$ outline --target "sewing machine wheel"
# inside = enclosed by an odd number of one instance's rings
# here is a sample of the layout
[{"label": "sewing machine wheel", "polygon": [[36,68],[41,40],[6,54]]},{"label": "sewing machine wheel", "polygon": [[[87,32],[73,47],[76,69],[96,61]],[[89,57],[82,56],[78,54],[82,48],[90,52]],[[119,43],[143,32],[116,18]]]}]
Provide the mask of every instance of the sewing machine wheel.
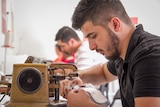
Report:
[{"label": "sewing machine wheel", "polygon": [[40,88],[42,85],[42,76],[41,72],[37,69],[35,68],[29,67],[24,69],[19,73],[19,75],[17,77],[17,85],[20,90],[25,93],[31,94],[37,92]]}]

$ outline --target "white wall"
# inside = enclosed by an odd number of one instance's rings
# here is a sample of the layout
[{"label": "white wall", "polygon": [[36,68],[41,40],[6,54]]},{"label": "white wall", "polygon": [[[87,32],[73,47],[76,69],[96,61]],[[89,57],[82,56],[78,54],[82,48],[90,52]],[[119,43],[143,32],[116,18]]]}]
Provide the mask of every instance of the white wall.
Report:
[{"label": "white wall", "polygon": [[[71,17],[75,7],[77,4],[79,0],[13,0],[14,7],[14,11],[15,21],[14,19],[15,26],[14,43],[14,48],[11,48],[7,49],[7,55],[22,55],[24,54],[36,56],[42,58],[49,59],[53,59],[57,56],[56,55],[54,51],[54,36],[59,28],[65,25],[71,26]],[[139,23],[143,23],[145,30],[155,34],[160,35],[160,31],[159,29],[160,23],[159,18],[160,20],[160,0],[122,0],[126,9],[130,16],[134,16],[138,17]],[[4,48],[0,47],[0,66],[2,62],[3,64],[4,56]],[[4,36],[0,31],[0,46],[2,46],[4,42]],[[1,21],[0,20],[0,25],[1,25]],[[1,10],[0,13],[1,15]],[[1,65],[0,68],[1,70]]]},{"label": "white wall", "polygon": [[149,31],[148,32],[156,34],[160,36],[160,32],[159,28],[160,24],[159,18],[160,20],[160,13],[159,15],[160,9],[160,0],[122,0],[122,2],[124,5],[127,11],[130,16],[137,16],[139,21],[139,23],[143,24],[145,30]]}]

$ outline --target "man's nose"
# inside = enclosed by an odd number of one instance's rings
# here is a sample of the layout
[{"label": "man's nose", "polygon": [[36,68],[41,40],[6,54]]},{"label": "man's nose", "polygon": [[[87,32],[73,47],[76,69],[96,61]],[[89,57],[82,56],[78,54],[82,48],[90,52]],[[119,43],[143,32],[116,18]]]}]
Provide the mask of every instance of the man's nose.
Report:
[{"label": "man's nose", "polygon": [[89,46],[90,50],[95,50],[96,48],[96,46],[94,42],[89,42]]}]

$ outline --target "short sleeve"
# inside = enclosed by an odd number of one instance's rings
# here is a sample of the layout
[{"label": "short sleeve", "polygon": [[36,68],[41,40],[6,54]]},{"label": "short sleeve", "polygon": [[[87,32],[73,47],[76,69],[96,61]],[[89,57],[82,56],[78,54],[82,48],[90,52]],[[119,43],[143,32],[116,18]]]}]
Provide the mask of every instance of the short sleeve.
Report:
[{"label": "short sleeve", "polygon": [[113,73],[112,74],[117,76],[117,73],[115,67],[115,62],[113,61],[109,61],[107,64],[107,69],[108,67],[109,72]]}]

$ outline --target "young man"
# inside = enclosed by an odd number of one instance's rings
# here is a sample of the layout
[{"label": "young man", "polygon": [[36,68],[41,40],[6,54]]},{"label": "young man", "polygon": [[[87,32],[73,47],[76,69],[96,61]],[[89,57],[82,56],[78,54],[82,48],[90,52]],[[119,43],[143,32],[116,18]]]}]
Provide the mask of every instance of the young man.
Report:
[{"label": "young man", "polygon": [[[80,73],[81,81],[75,80],[71,82],[62,81],[62,90],[64,85],[75,83],[82,85],[84,83],[90,82],[95,84],[99,84],[103,82],[109,82],[114,80],[118,78],[119,80],[121,99],[123,107],[160,107],[160,37],[154,35],[143,30],[143,26],[141,24],[135,27],[130,18],[126,12],[120,0],[81,0],[77,6],[72,17],[72,27],[78,30],[79,28],[83,33],[84,37],[88,38],[90,50],[95,50],[99,53],[103,54],[110,61],[107,63],[98,65],[84,71]],[[83,89],[80,88],[75,90],[71,90],[67,95],[69,107],[100,107],[100,105],[95,103],[91,100],[89,96]]]}]

